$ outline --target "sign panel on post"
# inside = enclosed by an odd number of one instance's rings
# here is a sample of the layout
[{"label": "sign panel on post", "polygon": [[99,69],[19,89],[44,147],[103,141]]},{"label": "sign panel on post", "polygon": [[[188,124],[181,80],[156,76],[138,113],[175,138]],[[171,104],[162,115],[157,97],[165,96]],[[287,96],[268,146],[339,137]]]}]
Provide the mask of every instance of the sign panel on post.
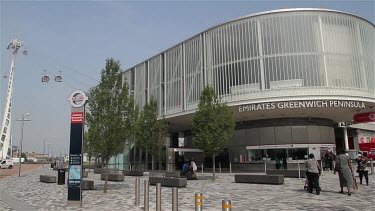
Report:
[{"label": "sign panel on post", "polygon": [[82,124],[84,119],[84,112],[72,112],[71,115],[71,123],[74,124]]},{"label": "sign panel on post", "polygon": [[73,92],[69,99],[72,106],[71,109],[71,126],[70,137],[69,160],[68,183],[68,206],[82,206],[82,182],[83,184],[82,175],[82,164],[83,146],[84,122],[85,104],[87,100],[87,95],[82,91],[78,90]]}]

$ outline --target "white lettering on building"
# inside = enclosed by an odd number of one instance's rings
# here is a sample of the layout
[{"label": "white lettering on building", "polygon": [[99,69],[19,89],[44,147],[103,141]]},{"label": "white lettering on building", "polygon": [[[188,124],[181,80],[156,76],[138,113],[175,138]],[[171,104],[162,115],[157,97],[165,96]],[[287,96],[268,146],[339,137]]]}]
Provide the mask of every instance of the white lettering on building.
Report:
[{"label": "white lettering on building", "polygon": [[353,101],[348,101],[328,100],[313,100],[309,101],[295,101],[283,102],[273,103],[275,102],[267,103],[251,104],[239,106],[239,112],[245,112],[263,110],[284,109],[305,108],[327,108],[331,107],[336,108],[365,108],[365,104],[363,102]]}]

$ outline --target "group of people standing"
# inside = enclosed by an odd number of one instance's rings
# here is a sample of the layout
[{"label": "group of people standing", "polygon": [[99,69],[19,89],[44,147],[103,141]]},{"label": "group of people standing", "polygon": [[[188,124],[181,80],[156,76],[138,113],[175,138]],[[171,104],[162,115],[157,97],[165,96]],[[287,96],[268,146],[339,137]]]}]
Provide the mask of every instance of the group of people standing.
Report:
[{"label": "group of people standing", "polygon": [[277,155],[276,160],[276,169],[280,169],[281,165],[281,162],[282,160],[282,165],[285,170],[287,169],[287,161],[286,156],[282,156],[281,160],[280,161],[280,159]]},{"label": "group of people standing", "polygon": [[322,159],[324,160],[325,168],[329,168],[327,169],[332,170],[335,168],[335,163],[337,159],[335,154],[331,151],[325,151],[327,152],[323,155]]},{"label": "group of people standing", "polygon": [[[339,193],[344,193],[343,188],[346,187],[348,196],[352,195],[351,194],[351,190],[353,187],[353,169],[351,164],[351,160],[348,154],[344,151],[340,151],[338,155],[335,158],[335,160],[332,159],[334,174],[338,172],[340,184],[340,189]],[[308,190],[311,194],[314,188],[319,196],[321,189],[319,183],[319,178],[322,170],[318,162],[314,157],[314,154],[310,154],[308,159],[306,163],[306,167],[307,169],[306,174],[308,182]],[[357,164],[357,171],[355,171],[359,174],[360,180],[360,184],[362,184],[362,180],[364,175],[366,181],[366,185],[368,185],[368,171],[367,166],[368,160],[366,151],[363,155],[359,155],[356,160]]]},{"label": "group of people standing", "polygon": [[185,160],[187,161],[183,164],[182,169],[182,173],[181,171],[180,175],[186,177],[188,179],[197,179],[196,175],[197,167],[194,161],[192,159],[190,160]]}]

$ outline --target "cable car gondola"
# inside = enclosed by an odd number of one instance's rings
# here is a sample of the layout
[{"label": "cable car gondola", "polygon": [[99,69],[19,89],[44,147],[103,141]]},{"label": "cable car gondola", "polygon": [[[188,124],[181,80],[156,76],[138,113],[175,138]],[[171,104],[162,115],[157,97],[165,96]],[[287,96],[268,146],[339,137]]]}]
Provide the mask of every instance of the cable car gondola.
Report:
[{"label": "cable car gondola", "polygon": [[57,76],[56,74],[55,81],[56,82],[62,82],[62,79],[61,72],[60,70]]},{"label": "cable car gondola", "polygon": [[48,83],[50,79],[50,77],[46,74],[46,70],[44,70],[44,73],[42,78],[42,82],[44,83]]}]

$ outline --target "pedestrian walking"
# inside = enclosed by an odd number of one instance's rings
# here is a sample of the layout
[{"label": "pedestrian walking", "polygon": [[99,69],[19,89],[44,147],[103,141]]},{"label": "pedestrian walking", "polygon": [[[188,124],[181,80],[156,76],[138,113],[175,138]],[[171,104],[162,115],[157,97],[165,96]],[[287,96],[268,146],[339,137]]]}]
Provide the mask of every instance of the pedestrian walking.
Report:
[{"label": "pedestrian walking", "polygon": [[287,170],[287,161],[286,156],[283,156],[282,159],[283,168],[286,170]]},{"label": "pedestrian walking", "polygon": [[337,171],[338,172],[340,184],[341,191],[338,193],[344,193],[343,190],[344,187],[347,187],[347,193],[349,197],[351,194],[351,189],[353,186],[353,172],[350,159],[348,155],[344,153],[346,152],[345,151],[341,151],[337,157],[336,167],[334,171],[334,173],[335,175]]},{"label": "pedestrian walking", "polygon": [[367,162],[368,164],[367,152],[363,152],[363,153],[362,157],[361,154],[357,159],[357,172],[359,175],[360,180],[360,184],[362,184],[363,177],[365,177],[367,187],[368,185],[368,173]]},{"label": "pedestrian walking", "polygon": [[308,181],[308,189],[309,193],[312,193],[313,189],[315,189],[317,195],[320,195],[321,187],[320,189],[319,181],[319,177],[321,173],[321,168],[314,156],[315,155],[311,153],[310,155],[309,153],[309,158],[306,163],[306,170],[307,168],[306,174]]}]

